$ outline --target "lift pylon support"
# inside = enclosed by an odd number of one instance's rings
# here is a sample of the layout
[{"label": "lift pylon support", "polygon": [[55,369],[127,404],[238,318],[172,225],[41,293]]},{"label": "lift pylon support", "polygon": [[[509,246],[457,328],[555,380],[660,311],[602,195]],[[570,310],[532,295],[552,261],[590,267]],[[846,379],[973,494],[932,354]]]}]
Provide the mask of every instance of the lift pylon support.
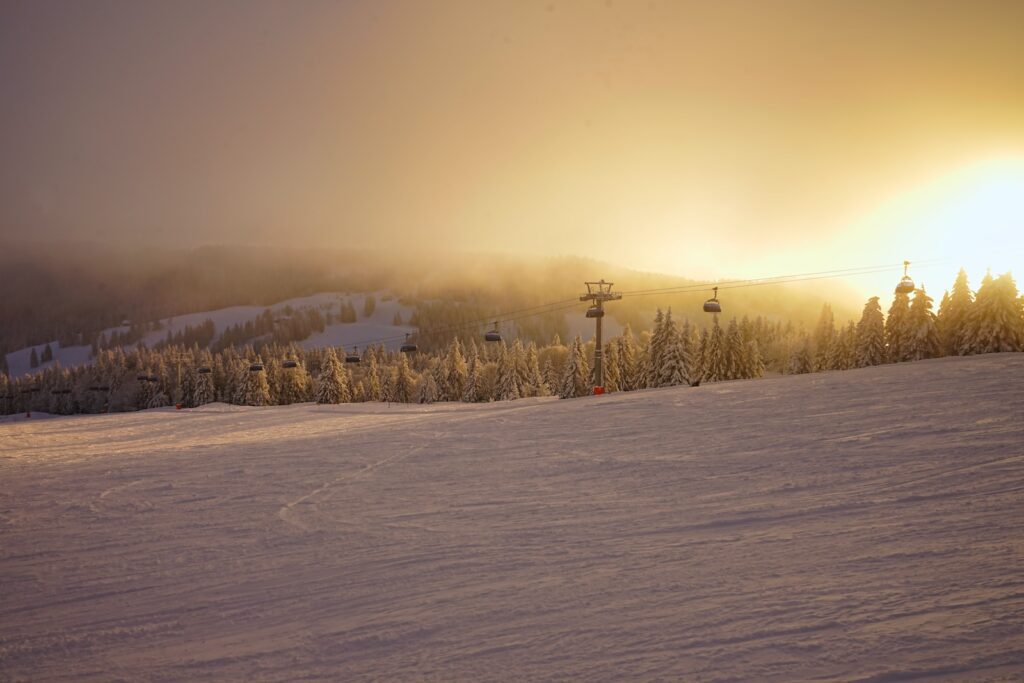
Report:
[{"label": "lift pylon support", "polygon": [[623,297],[620,292],[613,292],[611,288],[613,284],[602,279],[596,282],[592,281],[585,282],[588,292],[580,296],[580,301],[590,301],[593,305],[587,311],[587,317],[595,319],[596,328],[595,343],[595,386],[593,390],[594,394],[604,394],[604,386],[603,345],[602,336],[602,322],[604,315],[604,303],[608,301],[619,300]]}]

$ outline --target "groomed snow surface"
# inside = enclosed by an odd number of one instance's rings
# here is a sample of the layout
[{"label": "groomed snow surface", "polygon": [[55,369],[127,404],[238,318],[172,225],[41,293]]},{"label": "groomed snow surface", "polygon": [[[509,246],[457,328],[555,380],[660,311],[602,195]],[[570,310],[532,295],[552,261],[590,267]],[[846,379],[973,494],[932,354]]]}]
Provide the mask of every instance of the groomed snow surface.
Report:
[{"label": "groomed snow surface", "polygon": [[562,401],[539,399],[487,405],[388,406],[384,404],[242,408],[217,404],[195,410],[7,421],[0,428],[0,680],[587,680],[787,681],[1022,680],[1024,659],[1024,354],[999,354]]}]

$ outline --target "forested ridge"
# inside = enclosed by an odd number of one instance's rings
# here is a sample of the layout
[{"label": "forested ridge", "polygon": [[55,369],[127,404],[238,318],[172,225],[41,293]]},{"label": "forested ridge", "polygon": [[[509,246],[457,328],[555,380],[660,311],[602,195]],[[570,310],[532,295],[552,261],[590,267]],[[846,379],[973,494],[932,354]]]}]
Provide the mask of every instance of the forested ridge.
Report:
[{"label": "forested ridge", "polygon": [[[420,321],[426,335],[429,327],[447,327],[451,321],[542,304],[578,295],[584,281],[602,277],[637,290],[693,284],[686,278],[639,272],[577,257],[535,258],[479,254],[413,254],[397,251],[251,247],[206,247],[186,250],[150,249],[84,244],[57,246],[0,245],[0,273],[5,287],[0,303],[0,355],[30,346],[58,342],[63,346],[96,344],[103,331],[123,326],[132,330],[114,343],[133,344],[160,319],[240,305],[269,306],[285,300],[321,292],[365,292],[385,290],[418,307],[435,306],[431,315]],[[810,324],[823,299],[850,299],[838,290],[815,291],[780,287],[770,292],[750,291],[732,306],[733,313]],[[654,305],[687,308],[698,304],[708,294],[696,292],[619,303],[613,315],[637,329],[648,326]],[[558,331],[556,318],[523,320],[523,330],[539,342]]]},{"label": "forested ridge", "polygon": [[[271,339],[260,345],[227,346],[219,351],[169,342],[154,349],[117,347],[100,350],[92,364],[74,368],[48,367],[37,376],[11,380],[0,373],[0,410],[5,413],[39,410],[63,414],[133,410],[177,404],[188,408],[216,401],[255,406],[312,401],[327,403],[374,401],[416,402],[455,401],[476,402],[553,395],[569,398],[590,394],[596,381],[593,375],[594,345],[577,336],[566,344],[556,335],[546,343],[521,340],[486,342],[468,328],[450,330],[445,344],[436,335],[432,345],[412,354],[371,346],[360,353],[332,348],[307,350]],[[652,326],[635,335],[630,326],[604,345],[606,392],[622,391],[760,377],[767,372],[795,374],[862,367],[940,357],[1024,350],[1024,303],[1010,274],[986,275],[976,293],[971,290],[964,270],[945,294],[936,313],[932,297],[921,287],[909,293],[896,293],[885,315],[879,297],[868,299],[858,320],[837,325],[831,306],[824,304],[812,329],[759,316],[732,317],[723,325],[716,314],[697,323],[678,318],[671,309],[657,311]]]}]

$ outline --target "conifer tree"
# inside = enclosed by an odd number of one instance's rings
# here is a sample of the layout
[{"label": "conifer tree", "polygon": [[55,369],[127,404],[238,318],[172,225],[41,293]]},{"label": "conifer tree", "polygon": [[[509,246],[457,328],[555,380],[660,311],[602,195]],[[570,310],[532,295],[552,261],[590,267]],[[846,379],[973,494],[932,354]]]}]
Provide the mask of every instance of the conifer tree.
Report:
[{"label": "conifer tree", "polygon": [[348,379],[347,372],[343,369],[334,349],[329,347],[325,351],[322,358],[315,389],[315,401],[319,404],[336,404],[351,401],[351,391]]},{"label": "conifer tree", "polygon": [[435,380],[433,374],[429,372],[423,373],[418,382],[417,395],[417,402],[423,404],[431,404],[438,400],[439,391]]},{"label": "conifer tree", "polygon": [[823,370],[829,367],[829,354],[836,337],[836,333],[833,314],[830,304],[824,303],[813,337],[815,370]]},{"label": "conifer tree", "polygon": [[856,367],[862,367],[880,365],[886,361],[886,355],[884,322],[878,297],[872,297],[865,305],[860,322],[857,327],[857,342]]},{"label": "conifer tree", "polygon": [[937,320],[939,336],[944,355],[965,355],[968,351],[968,320],[974,299],[970,289],[967,275],[965,269],[961,268],[954,283],[951,293],[943,297]]},{"label": "conifer tree", "polygon": [[470,357],[467,372],[467,379],[461,401],[475,403],[481,400],[480,392],[481,380],[481,369],[480,362],[476,354]]},{"label": "conifer tree", "polygon": [[616,392],[621,390],[621,379],[619,355],[619,345],[617,341],[613,339],[606,343],[604,347],[604,385],[605,391],[609,393]]},{"label": "conifer tree", "polygon": [[381,390],[380,392],[381,396],[380,400],[384,402],[397,402],[394,396],[395,373],[390,366],[384,365],[381,368],[381,380],[380,384]]},{"label": "conifer tree", "polygon": [[40,362],[36,350],[34,346],[30,353],[30,368],[34,369],[39,367]]},{"label": "conifer tree", "polygon": [[677,328],[669,309],[661,322],[660,326],[652,336],[649,353],[649,361],[652,367],[648,383],[648,387],[660,387],[675,386],[681,383],[681,379],[686,377],[685,361],[679,342],[679,336]]},{"label": "conifer tree", "polygon": [[744,354],[744,373],[742,378],[746,379],[762,377],[765,372],[765,367],[764,362],[759,350],[756,340],[751,339],[745,343]]},{"label": "conifer tree", "polygon": [[673,327],[666,335],[666,346],[663,352],[658,382],[658,386],[664,387],[677,386],[690,383],[687,371],[684,347],[682,337]]},{"label": "conifer tree", "polygon": [[856,341],[856,328],[852,321],[835,336],[830,347],[827,365],[828,370],[847,370],[855,367]]},{"label": "conifer tree", "polygon": [[725,363],[724,334],[719,324],[717,314],[713,320],[712,327],[704,338],[701,353],[703,364],[703,381],[721,381],[729,378]]},{"label": "conifer tree", "polygon": [[203,374],[196,374],[193,383],[193,389],[190,403],[194,407],[205,405],[216,401],[216,395],[212,372]]},{"label": "conifer tree", "polygon": [[1014,352],[1024,350],[1024,320],[1016,285],[1010,273],[1006,273],[996,278],[986,275],[977,293],[976,298],[967,320],[967,334],[964,341],[964,349],[969,353]]},{"label": "conifer tree", "polygon": [[813,372],[812,346],[810,339],[804,334],[794,346],[791,352],[788,369],[788,374],[804,374]]},{"label": "conifer tree", "polygon": [[525,374],[523,380],[523,385],[526,391],[526,396],[545,396],[549,395],[549,390],[539,366],[539,358],[537,349],[535,344],[531,342],[526,349],[525,362]]},{"label": "conifer tree", "polygon": [[548,387],[557,389],[561,386],[550,357],[548,357],[545,361],[542,373],[545,383]]},{"label": "conifer tree", "polygon": [[536,395],[535,378],[531,376],[526,351],[522,344],[521,340],[517,338],[511,347],[510,351],[516,375],[516,382],[519,388],[520,397],[524,398]]},{"label": "conifer tree", "polygon": [[519,385],[514,354],[506,347],[504,342],[501,342],[500,353],[498,361],[498,376],[497,399],[503,401],[514,400],[521,397],[521,391]]},{"label": "conifer tree", "polygon": [[617,341],[620,370],[620,385],[623,391],[631,391],[642,388],[638,358],[639,353],[632,332],[631,327],[627,324]]},{"label": "conifer tree", "polygon": [[462,345],[456,337],[451,343],[444,361],[445,381],[439,392],[443,400],[450,401],[460,401],[465,392],[468,372],[468,367],[462,352]]},{"label": "conifer tree", "polygon": [[939,338],[935,314],[932,311],[932,299],[926,294],[923,284],[921,288],[916,290],[911,304],[908,322],[909,332],[907,355],[907,360],[917,360],[938,357],[941,351],[941,343]]},{"label": "conifer tree", "polygon": [[166,407],[170,405],[170,399],[160,386],[156,388],[150,397],[145,408],[153,409],[154,408]]},{"label": "conifer tree", "polygon": [[686,320],[679,332],[679,342],[682,348],[685,365],[685,373],[690,386],[698,386],[703,379],[703,366],[701,356],[700,340],[695,330]]},{"label": "conifer tree", "polygon": [[364,400],[370,402],[378,402],[383,400],[383,395],[380,370],[377,364],[376,356],[371,349],[367,349],[367,368],[364,380]]},{"label": "conifer tree", "polygon": [[725,379],[735,379],[744,378],[747,372],[744,366],[744,346],[737,322],[734,316],[730,322],[724,337],[723,355]]},{"label": "conifer tree", "polygon": [[[254,371],[247,367],[243,371],[245,375],[241,383],[238,404],[252,406],[265,406],[271,404],[271,397],[265,371]],[[262,364],[262,358],[257,355],[255,363]]]},{"label": "conifer tree", "polygon": [[578,334],[574,340],[570,350],[562,380],[559,393],[560,398],[570,398],[590,395],[590,389],[588,380],[590,373],[589,364],[585,355],[583,342]]},{"label": "conifer tree", "polygon": [[47,343],[42,353],[41,360],[42,363],[46,363],[53,360],[53,351],[51,345]]},{"label": "conifer tree", "polygon": [[[401,403],[408,403],[412,402],[415,388],[415,379],[409,366],[407,354],[401,354],[397,370],[394,381],[393,390],[391,394],[391,400]],[[435,379],[433,388],[435,401],[437,397],[437,388]],[[425,375],[432,375],[428,371]]]},{"label": "conifer tree", "polygon": [[911,332],[910,318],[909,297],[907,293],[897,292],[884,322],[885,336],[887,347],[887,361],[892,362],[901,362],[909,359],[909,352]]}]

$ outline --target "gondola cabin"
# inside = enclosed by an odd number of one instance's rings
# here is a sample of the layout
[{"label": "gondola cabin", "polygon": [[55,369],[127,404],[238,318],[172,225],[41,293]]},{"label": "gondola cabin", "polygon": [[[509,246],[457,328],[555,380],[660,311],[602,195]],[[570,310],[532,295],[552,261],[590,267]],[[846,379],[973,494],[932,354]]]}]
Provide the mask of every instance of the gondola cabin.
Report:
[{"label": "gondola cabin", "polygon": [[409,340],[409,336],[407,333],[406,337],[406,341],[401,345],[400,350],[403,353],[414,353],[418,352],[418,345],[414,343]]},{"label": "gondola cabin", "polygon": [[345,363],[358,363],[362,360],[358,353],[358,347],[353,351],[348,353],[345,358]]},{"label": "gondola cabin", "polygon": [[586,318],[604,318],[605,313],[602,307],[596,306],[591,306],[586,312]]},{"label": "gondola cabin", "polygon": [[252,363],[249,367],[249,372],[264,372],[264,367],[262,363]]},{"label": "gondola cabin", "polygon": [[294,369],[298,367],[298,361],[290,359],[286,360],[281,364],[284,369]]},{"label": "gondola cabin", "polygon": [[895,288],[895,294],[909,294],[913,292],[915,288],[914,282],[907,273],[907,270],[910,264],[910,261],[904,261],[904,274],[900,281]]},{"label": "gondola cabin", "polygon": [[908,277],[903,277],[895,289],[895,294],[909,294],[913,292],[915,288],[913,280]]},{"label": "gondola cabin", "polygon": [[721,313],[721,305],[717,298],[718,287],[713,287],[714,296],[703,303],[703,311],[707,313]]},{"label": "gondola cabin", "polygon": [[197,373],[201,375],[211,374],[212,373],[212,369],[211,368],[206,366],[203,366],[198,368]]},{"label": "gondola cabin", "polygon": [[490,330],[485,333],[484,338],[486,342],[500,342],[502,338],[498,329],[498,324],[496,321],[494,324],[494,329]]}]

